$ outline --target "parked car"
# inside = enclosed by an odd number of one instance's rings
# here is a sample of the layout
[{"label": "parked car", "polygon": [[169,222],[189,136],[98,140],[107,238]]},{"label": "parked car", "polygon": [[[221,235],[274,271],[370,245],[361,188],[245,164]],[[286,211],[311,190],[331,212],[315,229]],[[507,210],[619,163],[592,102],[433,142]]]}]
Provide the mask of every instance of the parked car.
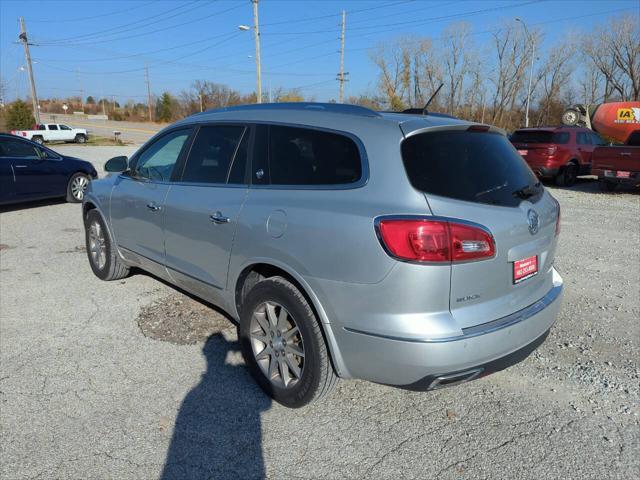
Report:
[{"label": "parked car", "polygon": [[14,130],[10,132],[14,135],[26,138],[40,144],[46,142],[57,141],[81,143],[86,143],[88,139],[88,133],[86,129],[73,128],[63,124],[48,123],[50,124],[38,124],[34,130]]},{"label": "parked car", "polygon": [[516,130],[512,135],[510,140],[534,172],[540,177],[553,178],[558,186],[572,186],[575,182],[578,175],[587,175],[591,174],[592,154],[595,148],[607,144],[598,134],[586,128],[568,127],[547,127],[543,128],[528,128]]},{"label": "parked car", "polygon": [[612,191],[620,184],[626,184],[634,186],[640,186],[640,130],[636,130],[629,135],[624,145],[618,146],[599,147],[594,150],[593,157],[592,173],[598,176],[602,189],[606,191]]},{"label": "parked car", "polygon": [[61,155],[50,149],[34,142],[7,134],[0,134],[0,204],[5,204],[59,197],[65,197],[70,202],[82,202],[85,191],[91,180],[97,178],[97,173],[94,167],[89,162],[75,158]]},{"label": "parked car", "polygon": [[105,281],[126,277],[133,266],[140,267],[224,309],[239,322],[240,341],[247,366],[264,391],[283,404],[295,408],[328,394],[338,377],[355,378],[417,390],[441,388],[485,375],[523,359],[544,340],[561,307],[562,279],[553,267],[559,229],[559,205],[540,183],[500,129],[441,116],[380,113],[362,107],[333,104],[300,103],[242,106],[197,114],[165,128],[132,156],[111,158],[104,167],[114,175],[90,184],[83,203],[88,259],[94,274]]}]

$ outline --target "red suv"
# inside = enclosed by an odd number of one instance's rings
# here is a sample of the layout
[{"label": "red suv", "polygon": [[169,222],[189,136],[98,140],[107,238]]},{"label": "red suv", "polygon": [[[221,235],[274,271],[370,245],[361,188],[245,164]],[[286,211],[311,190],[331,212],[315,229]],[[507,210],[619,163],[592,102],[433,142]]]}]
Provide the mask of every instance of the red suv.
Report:
[{"label": "red suv", "polygon": [[595,147],[608,144],[599,135],[589,129],[583,128],[561,126],[557,127],[528,128],[515,131],[510,138],[512,143],[538,177],[550,177],[555,179],[557,186],[570,186],[574,184],[577,176],[590,174],[592,161],[591,157]]}]

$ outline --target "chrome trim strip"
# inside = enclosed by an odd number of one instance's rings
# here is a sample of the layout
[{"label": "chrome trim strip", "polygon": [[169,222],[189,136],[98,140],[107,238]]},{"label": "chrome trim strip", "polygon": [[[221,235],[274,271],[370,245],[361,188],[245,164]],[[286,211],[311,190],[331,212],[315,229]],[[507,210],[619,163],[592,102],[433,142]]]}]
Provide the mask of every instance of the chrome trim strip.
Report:
[{"label": "chrome trim strip", "polygon": [[360,334],[392,340],[415,343],[442,343],[463,340],[494,332],[501,329],[509,327],[526,320],[539,313],[553,303],[560,295],[562,291],[562,285],[556,285],[542,298],[528,307],[509,315],[486,323],[462,329],[463,334],[459,335],[440,338],[424,338],[420,339],[400,337],[374,333],[343,327],[347,331]]}]

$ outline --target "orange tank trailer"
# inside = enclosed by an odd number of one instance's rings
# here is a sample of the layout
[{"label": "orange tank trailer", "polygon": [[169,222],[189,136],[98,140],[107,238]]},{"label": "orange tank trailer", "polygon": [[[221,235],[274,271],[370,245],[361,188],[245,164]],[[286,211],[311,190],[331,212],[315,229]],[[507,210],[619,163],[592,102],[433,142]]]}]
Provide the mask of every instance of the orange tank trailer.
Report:
[{"label": "orange tank trailer", "polygon": [[622,142],[626,141],[630,134],[634,131],[640,129],[640,101],[635,102],[615,102],[602,104],[598,106],[591,116],[591,128],[600,134]]}]

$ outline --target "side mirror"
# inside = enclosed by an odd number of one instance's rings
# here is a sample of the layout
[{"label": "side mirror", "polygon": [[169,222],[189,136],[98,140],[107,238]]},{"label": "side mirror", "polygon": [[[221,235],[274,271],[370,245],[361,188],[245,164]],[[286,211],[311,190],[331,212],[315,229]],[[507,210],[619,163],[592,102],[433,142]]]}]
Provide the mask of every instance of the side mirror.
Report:
[{"label": "side mirror", "polygon": [[118,156],[112,158],[106,162],[104,168],[106,172],[125,172],[128,168],[128,157],[124,156]]}]

